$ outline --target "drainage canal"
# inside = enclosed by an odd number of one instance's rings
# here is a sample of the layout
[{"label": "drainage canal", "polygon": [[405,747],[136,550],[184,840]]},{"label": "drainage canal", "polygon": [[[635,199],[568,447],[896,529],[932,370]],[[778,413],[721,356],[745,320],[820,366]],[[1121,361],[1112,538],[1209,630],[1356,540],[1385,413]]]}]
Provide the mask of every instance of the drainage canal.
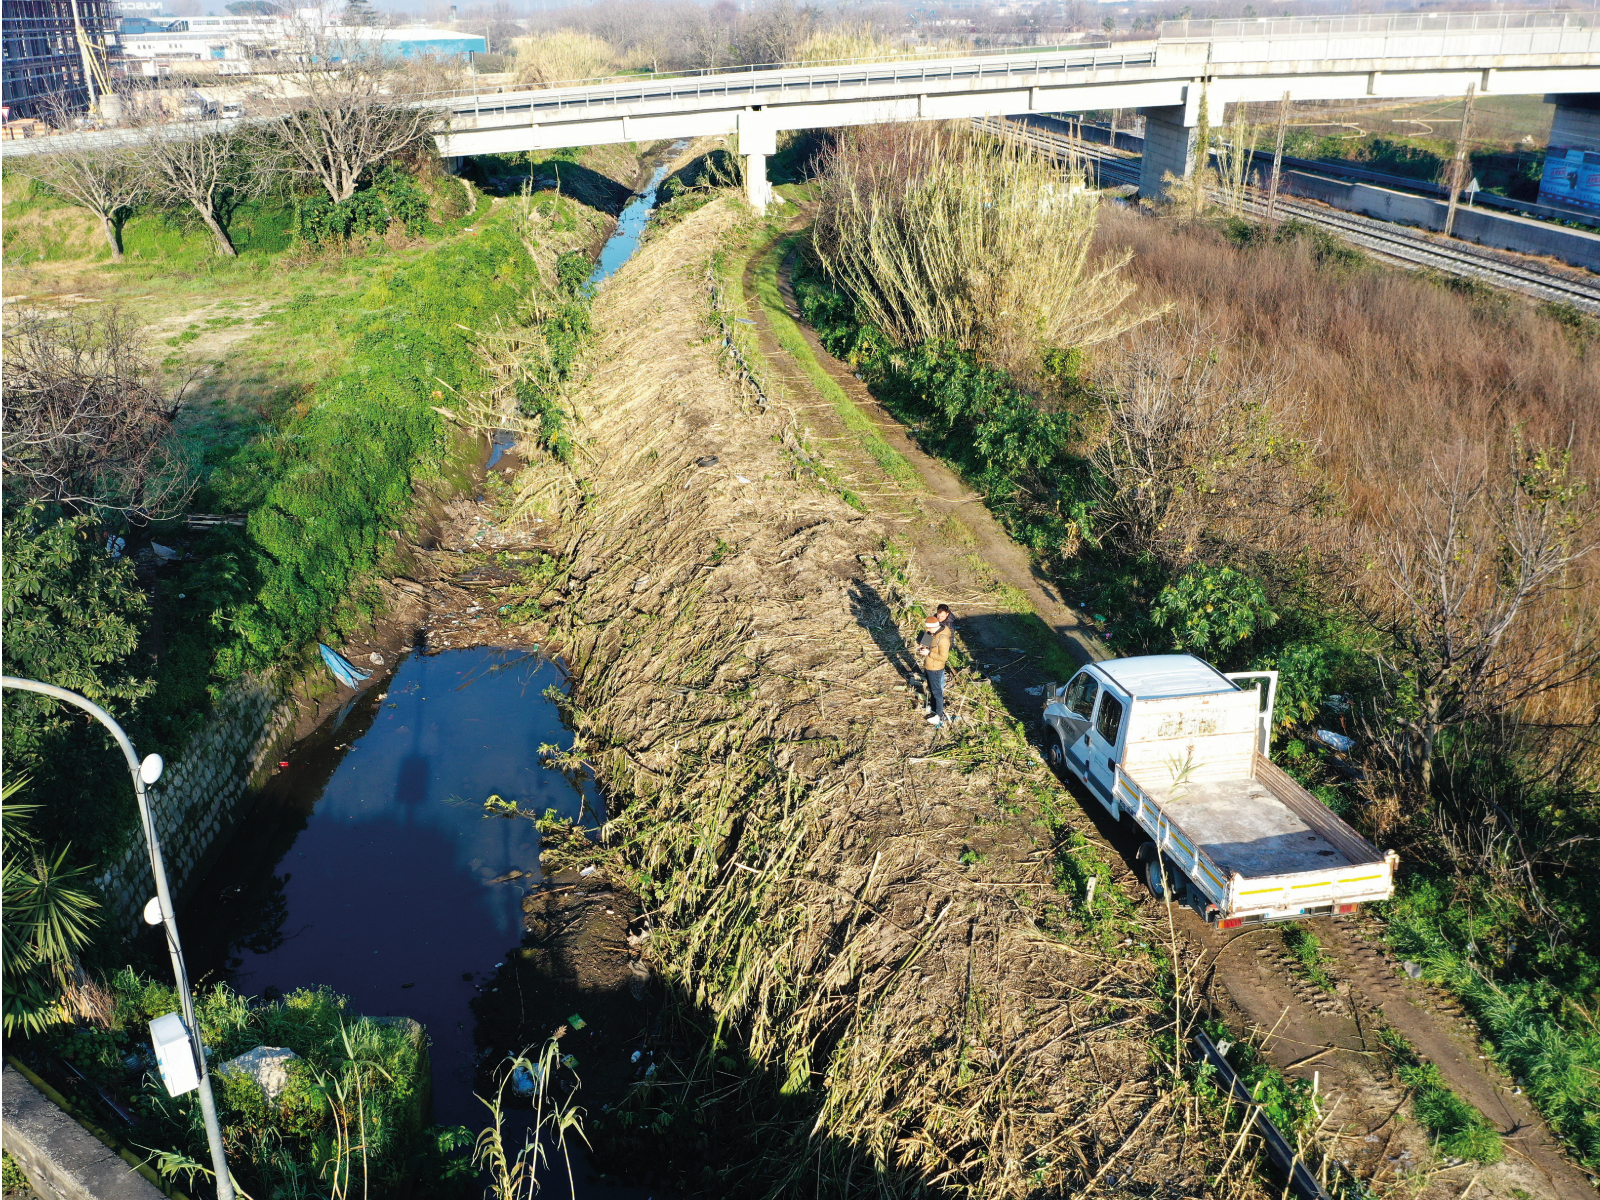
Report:
[{"label": "drainage canal", "polygon": [[493,796],[536,814],[547,811],[593,826],[603,814],[593,783],[542,766],[538,747],[569,740],[545,688],[566,685],[559,665],[534,653],[480,648],[405,657],[387,683],[369,688],[296,748],[183,913],[186,938],[245,995],[266,996],[324,984],[349,997],[357,1013],[407,1015],[425,1024],[432,1042],[436,1121],[477,1126],[485,1111],[474,1098],[479,1053],[472,1006],[523,937],[522,899],[539,880],[539,834],[531,820],[487,816],[484,802]]},{"label": "drainage canal", "polygon": [[[434,1120],[480,1128],[487,1113],[474,1094],[488,1092],[488,1069],[521,1037],[542,1038],[580,1008],[589,1015],[583,1032],[563,1044],[588,1057],[585,1092],[616,1092],[636,1070],[639,1031],[650,1017],[647,993],[609,947],[623,943],[628,917],[607,887],[590,880],[541,880],[538,831],[531,819],[495,817],[484,806],[492,796],[538,815],[549,810],[592,829],[603,819],[603,803],[592,781],[544,767],[539,747],[571,740],[546,689],[567,687],[562,665],[527,650],[477,648],[405,656],[387,680],[371,684],[294,750],[180,915],[198,977],[229,980],[244,995],[272,997],[305,986],[327,986],[349,997],[356,1013],[408,1016],[425,1024],[432,1043]],[[638,246],[670,162],[663,160],[624,211],[590,278],[597,285],[615,272]],[[580,1194],[619,1197],[632,1189],[595,1188],[580,1181]],[[491,446],[492,461],[508,451],[507,437]],[[596,920],[574,922],[573,907],[583,907]],[[594,932],[562,938],[574,924]],[[584,1098],[598,1110],[602,1095]]]}]

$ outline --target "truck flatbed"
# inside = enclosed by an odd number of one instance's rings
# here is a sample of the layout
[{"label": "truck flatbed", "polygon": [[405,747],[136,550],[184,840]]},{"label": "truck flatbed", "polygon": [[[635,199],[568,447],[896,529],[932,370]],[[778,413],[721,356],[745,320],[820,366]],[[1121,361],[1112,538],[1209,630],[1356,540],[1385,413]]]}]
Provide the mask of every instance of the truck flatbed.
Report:
[{"label": "truck flatbed", "polygon": [[[1299,872],[1313,872],[1359,865],[1255,779],[1236,779],[1196,784],[1186,788],[1155,788],[1145,784],[1145,790],[1160,809],[1169,815],[1176,827],[1203,850],[1225,877],[1236,873],[1248,878]],[[1376,852],[1367,861],[1377,861]]]}]

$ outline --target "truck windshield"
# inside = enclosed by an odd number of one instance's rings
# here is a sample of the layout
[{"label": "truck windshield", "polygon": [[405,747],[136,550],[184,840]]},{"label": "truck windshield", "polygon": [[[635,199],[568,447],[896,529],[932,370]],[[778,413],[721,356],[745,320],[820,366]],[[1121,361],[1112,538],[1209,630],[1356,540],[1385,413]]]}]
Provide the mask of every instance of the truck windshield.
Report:
[{"label": "truck windshield", "polygon": [[1122,703],[1118,698],[1107,692],[1102,698],[1096,727],[1100,735],[1109,746],[1116,746],[1124,711]]},{"label": "truck windshield", "polygon": [[1086,673],[1081,673],[1071,681],[1064,698],[1067,708],[1074,714],[1087,720],[1092,714],[1097,693],[1099,689],[1094,679]]}]

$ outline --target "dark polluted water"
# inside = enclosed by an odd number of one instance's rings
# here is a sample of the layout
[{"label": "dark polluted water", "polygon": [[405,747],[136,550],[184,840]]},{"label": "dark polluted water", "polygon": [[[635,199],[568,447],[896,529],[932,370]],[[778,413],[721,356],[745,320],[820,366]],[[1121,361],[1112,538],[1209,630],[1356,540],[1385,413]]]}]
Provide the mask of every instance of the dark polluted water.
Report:
[{"label": "dark polluted water", "polygon": [[560,664],[528,652],[479,648],[404,657],[388,683],[370,687],[295,749],[182,915],[199,972],[211,967],[250,997],[324,984],[349,997],[357,1013],[410,1016],[425,1024],[432,1042],[435,1120],[478,1128],[487,1112],[473,1096],[475,1045],[471,1002],[522,938],[520,900],[532,879],[497,882],[514,870],[539,877],[538,834],[531,820],[486,817],[483,802],[492,794],[537,814],[549,809],[592,826],[603,814],[595,785],[541,765],[540,746],[571,740],[545,688],[566,686]]}]

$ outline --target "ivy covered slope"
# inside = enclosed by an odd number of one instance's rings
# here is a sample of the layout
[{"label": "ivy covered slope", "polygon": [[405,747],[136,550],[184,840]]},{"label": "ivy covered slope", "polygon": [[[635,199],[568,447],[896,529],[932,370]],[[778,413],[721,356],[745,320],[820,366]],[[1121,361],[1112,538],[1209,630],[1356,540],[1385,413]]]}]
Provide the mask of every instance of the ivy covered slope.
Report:
[{"label": "ivy covered slope", "polygon": [[[492,385],[479,348],[479,332],[501,326],[538,325],[548,353],[535,374],[548,385],[565,374],[588,329],[587,303],[574,289],[561,286],[556,265],[561,248],[586,242],[600,218],[567,199],[549,196],[481,211],[476,226],[355,279],[352,292],[327,292],[314,265],[306,269],[307,288],[265,314],[265,329],[242,345],[259,359],[266,348],[282,356],[274,375],[311,381],[280,389],[243,424],[197,442],[198,483],[190,511],[246,513],[246,525],[188,534],[190,557],[161,583],[159,657],[145,654],[155,629],[150,606],[133,586],[131,567],[103,561],[86,526],[53,527],[46,514],[26,529],[8,514],[8,539],[40,537],[37,551],[6,554],[6,620],[46,654],[78,624],[72,598],[88,582],[98,596],[126,601],[109,616],[99,671],[111,670],[121,680],[113,709],[129,723],[141,749],[176,754],[223,688],[245,674],[297,662],[320,641],[333,641],[374,614],[370,582],[385,570],[419,484],[446,480],[456,451],[444,415]],[[99,734],[23,703],[7,703],[6,765],[33,777],[28,797],[46,806],[54,844],[72,843],[78,861],[99,861],[131,831],[132,807],[115,775],[85,776],[100,766]]]}]

